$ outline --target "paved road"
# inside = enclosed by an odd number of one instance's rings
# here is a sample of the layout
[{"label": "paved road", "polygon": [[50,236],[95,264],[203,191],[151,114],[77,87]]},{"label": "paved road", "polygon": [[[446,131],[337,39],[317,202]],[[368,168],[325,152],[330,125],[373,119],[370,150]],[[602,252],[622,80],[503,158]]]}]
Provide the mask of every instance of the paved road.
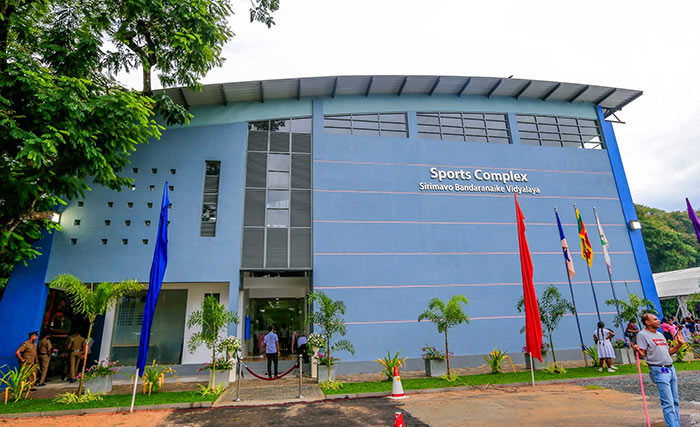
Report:
[{"label": "paved road", "polygon": [[[47,417],[36,419],[0,420],[0,425],[68,427],[89,426],[101,426],[145,427],[253,425],[257,427],[270,426],[393,426],[395,411],[402,411],[406,426],[474,426],[503,427],[592,425],[599,426],[641,426],[645,424],[642,402],[635,386],[635,378],[608,377],[604,379],[581,381],[582,385],[566,384],[540,385],[536,387],[485,386],[467,390],[427,393],[410,395],[408,399],[396,401],[385,398],[370,398],[257,407],[228,407],[203,410],[138,411],[133,414],[101,414],[78,416]],[[692,404],[686,399],[694,399],[698,392],[698,379],[694,373],[683,373],[680,378],[683,399],[682,414],[684,426],[694,426],[700,418],[700,404]],[[664,426],[658,399],[651,395],[649,406],[653,427]],[[649,383],[648,389],[652,394],[655,388]],[[598,385],[606,388],[589,386]]]},{"label": "paved road", "polygon": [[[700,376],[697,372],[694,371],[690,372],[678,372],[678,380],[679,398],[681,405],[681,421],[684,426],[700,426]],[[641,395],[638,376],[613,376],[579,381],[578,384],[583,385],[595,385],[637,396]],[[649,378],[649,374],[642,374],[645,392],[647,396],[647,401],[651,404],[658,404],[658,391],[656,386]]]},{"label": "paved road", "polygon": [[[597,385],[631,394],[640,395],[640,389],[638,376],[613,376],[609,377],[602,377],[580,381],[579,384],[586,385]],[[693,371],[691,372],[678,372],[679,399],[684,402],[700,402],[700,376],[697,372]],[[652,395],[656,398],[658,394],[656,386],[649,378],[649,374],[642,374],[644,382],[645,392],[648,396]]]}]

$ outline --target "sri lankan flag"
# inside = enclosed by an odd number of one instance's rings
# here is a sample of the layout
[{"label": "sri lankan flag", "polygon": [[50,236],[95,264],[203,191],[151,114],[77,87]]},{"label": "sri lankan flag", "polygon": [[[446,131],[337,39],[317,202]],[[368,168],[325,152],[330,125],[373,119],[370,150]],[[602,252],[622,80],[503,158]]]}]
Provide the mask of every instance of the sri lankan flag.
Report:
[{"label": "sri lankan flag", "polygon": [[578,226],[578,231],[580,240],[581,248],[581,255],[583,259],[587,260],[589,268],[592,266],[593,253],[592,248],[586,229],[579,212],[578,208],[575,208],[575,210]]}]

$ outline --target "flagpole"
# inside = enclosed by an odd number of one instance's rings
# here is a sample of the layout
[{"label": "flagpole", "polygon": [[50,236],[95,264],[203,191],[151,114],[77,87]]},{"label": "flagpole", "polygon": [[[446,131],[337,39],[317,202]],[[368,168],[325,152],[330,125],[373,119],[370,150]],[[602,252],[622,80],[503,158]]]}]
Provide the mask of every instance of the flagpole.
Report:
[{"label": "flagpole", "polygon": [[[620,328],[626,344],[627,342],[627,338],[624,333],[623,319],[622,319],[618,301],[614,287],[611,274],[611,264],[609,264],[609,258],[607,250],[607,239],[605,239],[604,253],[606,256],[606,268],[608,275],[612,293],[616,308],[618,319],[620,323]],[[593,207],[595,217],[601,240],[601,244],[603,244],[604,236],[602,233],[602,227],[598,218],[597,211],[595,207]]]},{"label": "flagpole", "polygon": [[615,301],[616,309],[618,318],[620,323],[620,327],[623,333],[623,336],[626,343],[627,343],[627,338],[625,334],[624,335],[625,329],[623,325],[623,318],[622,320],[618,299],[617,299],[613,283],[610,270],[608,268],[608,275],[611,288],[614,301]]},{"label": "flagpole", "polygon": [[[562,246],[562,250],[564,257],[564,263],[565,269],[572,300],[572,302],[574,309],[574,315],[576,320],[581,346],[582,355],[586,368],[587,366],[587,359],[585,353],[585,345],[582,337],[582,333],[575,300],[571,279],[568,268],[567,263],[567,255],[566,250]],[[555,208],[554,206],[555,214],[556,217],[559,223],[558,215],[556,206]]]},{"label": "flagpole", "polygon": [[579,239],[581,244],[581,255],[586,261],[587,270],[596,309],[597,316],[599,323],[601,320],[600,312],[591,274],[590,267],[592,262],[593,254],[588,235],[576,204],[573,204],[576,214],[579,235]]},{"label": "flagpole", "polygon": [[135,397],[137,388],[137,384],[139,375],[138,376],[139,370],[137,366],[136,369],[134,380],[134,384],[130,409],[129,413],[133,413],[134,406],[135,402]]},{"label": "flagpole", "polygon": [[534,363],[532,355],[532,353],[529,353],[530,362],[530,366],[532,382],[532,386],[535,387],[534,370]]},{"label": "flagpole", "polygon": [[625,286],[628,296],[628,300],[630,296],[630,294],[627,282],[625,280]]},{"label": "flagpole", "polygon": [[597,298],[592,279],[590,268],[587,263],[586,263],[589,279],[595,304],[598,321],[600,322],[601,320],[600,312],[597,300]]}]

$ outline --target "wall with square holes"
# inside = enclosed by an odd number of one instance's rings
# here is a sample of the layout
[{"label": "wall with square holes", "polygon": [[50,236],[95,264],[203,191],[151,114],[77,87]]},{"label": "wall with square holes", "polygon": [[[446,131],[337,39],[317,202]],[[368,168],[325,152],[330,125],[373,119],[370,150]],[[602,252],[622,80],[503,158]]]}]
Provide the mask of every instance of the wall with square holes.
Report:
[{"label": "wall with square holes", "polygon": [[[168,261],[164,282],[233,282],[238,285],[245,171],[246,123],[165,130],[161,139],[139,147],[131,156],[131,164],[122,173],[134,180],[131,188],[116,192],[96,184],[91,185],[92,191],[86,193],[85,198],[71,201],[62,213],[61,222],[63,230],[56,235],[47,275],[47,282],[58,274],[71,273],[84,282],[117,281],[132,277],[147,283],[153,255],[163,189],[167,182],[170,198]],[[210,160],[221,161],[217,225],[215,237],[200,237],[200,230],[205,170],[205,162]]]}]

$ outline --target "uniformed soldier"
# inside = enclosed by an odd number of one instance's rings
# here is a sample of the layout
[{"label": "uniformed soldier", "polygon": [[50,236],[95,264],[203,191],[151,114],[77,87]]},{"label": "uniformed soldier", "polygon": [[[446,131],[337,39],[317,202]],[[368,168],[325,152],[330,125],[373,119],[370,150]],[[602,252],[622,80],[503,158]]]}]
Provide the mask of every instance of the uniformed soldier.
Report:
[{"label": "uniformed soldier", "polygon": [[44,386],[50,362],[51,354],[53,349],[51,341],[49,335],[44,334],[37,344],[37,348],[40,370],[41,374],[38,386]]},{"label": "uniformed soldier", "polygon": [[[38,331],[28,333],[29,338],[24,342],[20,345],[15,354],[19,361],[20,366],[29,365],[37,365],[37,348],[35,342],[38,336]],[[33,373],[34,380],[36,380],[36,370]]]},{"label": "uniformed soldier", "polygon": [[76,332],[68,339],[67,350],[69,357],[69,379],[71,383],[75,382],[80,362],[84,354],[86,340],[81,336],[80,332]]}]

